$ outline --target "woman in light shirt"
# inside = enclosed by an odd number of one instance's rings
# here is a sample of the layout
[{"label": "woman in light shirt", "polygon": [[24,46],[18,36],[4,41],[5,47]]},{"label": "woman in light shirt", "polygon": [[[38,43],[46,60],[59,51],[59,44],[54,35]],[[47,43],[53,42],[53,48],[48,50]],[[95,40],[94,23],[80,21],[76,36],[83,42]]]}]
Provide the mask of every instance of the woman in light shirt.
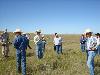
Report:
[{"label": "woman in light shirt", "polygon": [[58,34],[56,34],[56,36],[54,38],[54,44],[56,48],[56,52],[59,54],[63,53],[62,52],[62,38],[58,36]]}]

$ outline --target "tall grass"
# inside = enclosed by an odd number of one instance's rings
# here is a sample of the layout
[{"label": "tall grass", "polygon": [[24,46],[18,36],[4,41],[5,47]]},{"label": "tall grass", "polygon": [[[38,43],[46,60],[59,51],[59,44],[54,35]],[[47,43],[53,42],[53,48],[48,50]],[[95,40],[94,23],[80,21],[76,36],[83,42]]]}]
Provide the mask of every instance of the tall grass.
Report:
[{"label": "tall grass", "polygon": [[[35,51],[35,46],[33,41],[30,42],[31,47],[33,48],[32,50],[28,49],[27,52],[26,57],[27,55],[27,75],[89,75],[88,69],[86,65],[86,53],[82,53],[80,50],[79,39],[79,35],[61,35],[63,39],[63,54],[58,55],[53,49],[53,39],[52,35],[46,35],[47,43],[46,47],[46,51],[45,51],[43,59],[40,59],[40,60],[36,58]],[[22,75],[17,73],[16,72],[16,54],[15,56],[16,51],[12,46],[11,44],[10,47],[10,51],[9,55],[10,57],[6,58],[8,59],[2,57],[1,52],[1,45],[0,48],[0,75]],[[100,75],[100,56],[96,56],[95,61],[95,73],[96,75]],[[13,34],[10,34],[11,42],[13,38],[14,37]],[[31,35],[31,40],[33,40],[34,35]]]}]

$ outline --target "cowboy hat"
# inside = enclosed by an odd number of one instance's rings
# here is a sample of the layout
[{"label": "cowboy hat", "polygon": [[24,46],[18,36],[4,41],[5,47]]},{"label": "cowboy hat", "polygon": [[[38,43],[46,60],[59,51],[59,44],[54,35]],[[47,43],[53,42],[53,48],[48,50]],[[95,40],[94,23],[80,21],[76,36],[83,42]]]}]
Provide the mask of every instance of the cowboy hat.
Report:
[{"label": "cowboy hat", "polygon": [[22,32],[21,29],[17,29],[13,32],[15,33],[18,32]]},{"label": "cowboy hat", "polygon": [[91,32],[92,33],[91,29],[86,29],[85,31],[85,35],[86,33],[90,33]]},{"label": "cowboy hat", "polygon": [[41,30],[39,29],[40,30],[36,30],[36,32],[40,32],[41,34]]}]

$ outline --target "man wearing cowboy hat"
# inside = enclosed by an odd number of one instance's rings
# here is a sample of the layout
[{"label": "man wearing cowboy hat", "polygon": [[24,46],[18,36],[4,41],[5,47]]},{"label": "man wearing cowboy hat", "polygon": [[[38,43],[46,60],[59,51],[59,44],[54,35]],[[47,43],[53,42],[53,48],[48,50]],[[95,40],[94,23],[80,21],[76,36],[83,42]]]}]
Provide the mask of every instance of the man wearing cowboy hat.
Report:
[{"label": "man wearing cowboy hat", "polygon": [[34,41],[36,45],[36,52],[37,58],[41,59],[42,57],[43,59],[43,44],[42,39],[41,30],[37,30],[36,32],[36,36],[34,37]]},{"label": "man wearing cowboy hat", "polygon": [[96,38],[92,36],[92,31],[90,29],[86,29],[85,32],[87,40],[86,43],[87,57],[87,65],[89,69],[90,75],[94,75],[94,57],[96,56],[97,44]]},{"label": "man wearing cowboy hat", "polygon": [[13,44],[16,49],[16,56],[17,66],[17,70],[20,74],[21,72],[21,67],[22,69],[22,75],[26,75],[26,54],[27,42],[26,38],[21,35],[21,30],[20,29],[16,29],[14,32],[15,34],[15,38],[13,42]]},{"label": "man wearing cowboy hat", "polygon": [[97,49],[97,54],[100,55],[100,33],[96,33],[98,34],[94,34],[96,35],[97,43],[98,48]]},{"label": "man wearing cowboy hat", "polygon": [[1,38],[2,50],[2,54],[4,57],[8,57],[9,49],[9,35],[7,31],[7,29],[5,29],[5,31],[1,34]]}]

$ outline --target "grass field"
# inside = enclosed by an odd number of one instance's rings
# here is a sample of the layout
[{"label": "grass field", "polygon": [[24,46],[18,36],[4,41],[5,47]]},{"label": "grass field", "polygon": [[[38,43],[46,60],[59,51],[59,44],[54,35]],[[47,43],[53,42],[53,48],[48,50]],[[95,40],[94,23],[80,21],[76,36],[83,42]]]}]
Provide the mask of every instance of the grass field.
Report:
[{"label": "grass field", "polygon": [[[43,59],[40,60],[36,58],[35,51],[35,46],[33,41],[30,42],[30,44],[32,48],[31,51],[29,48],[27,51],[27,75],[89,75],[87,66],[86,65],[86,53],[83,53],[80,51],[79,38],[81,36],[77,35],[62,35],[63,39],[63,54],[59,55],[56,54],[56,52],[54,52],[53,47],[53,37],[49,35],[46,35],[47,44],[46,47],[46,53],[45,51]],[[22,75],[17,73],[16,72],[16,57],[15,53],[16,53],[14,48],[13,48],[11,44],[10,46],[10,50],[9,55],[11,57],[6,58],[8,59],[2,58],[1,51],[1,45],[0,48],[0,75]],[[100,56],[96,56],[95,61],[95,75],[100,75]],[[10,34],[10,38],[12,39],[13,38],[13,34]],[[31,40],[32,40],[34,36],[32,34],[31,36]]]}]

